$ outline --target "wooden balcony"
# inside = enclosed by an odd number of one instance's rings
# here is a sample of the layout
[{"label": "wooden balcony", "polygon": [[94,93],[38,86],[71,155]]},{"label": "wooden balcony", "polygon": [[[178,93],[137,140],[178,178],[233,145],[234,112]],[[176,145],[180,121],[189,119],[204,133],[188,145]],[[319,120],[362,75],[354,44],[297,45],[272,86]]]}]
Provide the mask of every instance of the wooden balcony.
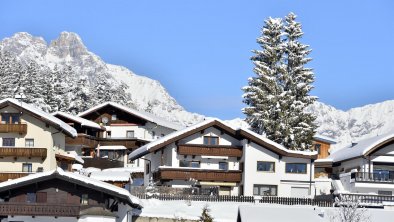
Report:
[{"label": "wooden balcony", "polygon": [[11,179],[15,179],[29,175],[29,173],[21,172],[12,172],[6,173],[8,172],[4,172],[0,173],[0,182],[7,181]]},{"label": "wooden balcony", "polygon": [[132,150],[133,150],[143,145],[137,138],[99,138],[100,144],[102,146],[125,146],[127,149]]},{"label": "wooden balcony", "polygon": [[0,147],[0,157],[30,157],[28,158],[35,157],[40,157],[44,160],[47,156],[47,149],[45,148],[28,148],[10,147]]},{"label": "wooden balcony", "polygon": [[67,145],[80,145],[83,147],[89,148],[93,148],[97,147],[98,143],[97,138],[95,137],[84,134],[78,134],[78,135],[76,138],[66,137],[66,139],[65,141]]},{"label": "wooden balcony", "polygon": [[20,123],[16,124],[0,124],[0,133],[13,133],[26,134],[27,132],[27,124],[23,123]]},{"label": "wooden balcony", "polygon": [[219,156],[240,157],[242,157],[243,151],[242,152],[242,147],[231,146],[215,145],[200,145],[188,144],[184,144],[182,145],[178,145],[178,154],[183,155],[192,155]]},{"label": "wooden balcony", "polygon": [[193,169],[187,168],[181,169],[183,168],[159,168],[159,171],[155,172],[153,176],[155,180],[188,180],[191,178],[195,179],[199,181],[209,181],[232,182],[241,182],[242,178],[242,171],[238,170],[231,170],[227,171],[221,170],[198,169],[200,168]]},{"label": "wooden balcony", "polygon": [[12,216],[16,215],[39,216],[50,216],[77,217],[79,216],[81,208],[79,205],[60,205],[46,204],[28,203],[30,204],[22,203],[13,203],[5,202],[0,204],[0,215],[5,216],[9,215]]}]

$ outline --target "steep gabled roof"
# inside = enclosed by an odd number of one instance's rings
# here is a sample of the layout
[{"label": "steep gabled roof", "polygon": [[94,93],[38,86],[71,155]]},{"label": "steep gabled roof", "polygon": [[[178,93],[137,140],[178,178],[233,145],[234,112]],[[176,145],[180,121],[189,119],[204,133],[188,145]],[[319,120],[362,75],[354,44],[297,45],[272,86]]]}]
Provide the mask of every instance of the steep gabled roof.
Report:
[{"label": "steep gabled roof", "polygon": [[81,126],[92,128],[100,130],[105,130],[100,125],[92,121],[85,119],[81,117],[72,115],[64,112],[58,111],[54,113],[51,114],[56,117],[56,116],[60,116],[62,117],[78,123],[82,125]]},{"label": "steep gabled roof", "polygon": [[21,111],[30,113],[33,116],[49,124],[55,128],[58,129],[62,131],[66,134],[72,137],[76,137],[77,133],[75,129],[57,118],[48,113],[45,112],[33,106],[17,100],[9,98],[7,99],[0,100],[0,108],[2,108],[8,106],[12,106],[18,109],[22,109]]},{"label": "steep gabled roof", "polygon": [[244,128],[235,128],[230,125],[225,123],[219,119],[213,118],[214,119],[209,119],[188,127],[178,131],[176,131],[156,140],[141,147],[129,154],[129,159],[134,160],[139,158],[147,154],[163,148],[168,145],[172,143],[180,140],[210,127],[216,127],[226,132],[230,135],[237,138],[243,138],[247,139],[276,153],[283,156],[288,156],[308,158],[315,159],[317,158],[317,152],[301,151],[297,151],[289,150],[284,147],[283,146],[268,139],[263,136]]},{"label": "steep gabled roof", "polygon": [[325,159],[334,162],[339,162],[348,160],[360,157],[365,157],[373,153],[384,146],[394,142],[394,131],[387,133],[377,136],[362,140],[361,140],[354,144],[343,147],[343,148],[336,149]]},{"label": "steep gabled roof", "polygon": [[81,186],[84,186],[89,188],[95,190],[114,196],[121,199],[127,203],[131,206],[138,208],[142,208],[140,201],[137,197],[131,195],[126,189],[120,188],[111,184],[90,178],[76,173],[66,172],[61,169],[62,168],[58,168],[55,170],[39,173],[31,174],[27,176],[7,181],[0,183],[0,192],[6,191],[10,189],[14,189],[17,188],[38,182],[46,181],[54,178],[77,184]]},{"label": "steep gabled roof", "polygon": [[93,112],[106,106],[111,106],[121,110],[125,112],[145,120],[171,129],[178,130],[182,129],[185,127],[168,121],[161,118],[145,112],[136,110],[113,102],[106,102],[91,108],[85,111],[78,114],[79,117],[83,117]]}]

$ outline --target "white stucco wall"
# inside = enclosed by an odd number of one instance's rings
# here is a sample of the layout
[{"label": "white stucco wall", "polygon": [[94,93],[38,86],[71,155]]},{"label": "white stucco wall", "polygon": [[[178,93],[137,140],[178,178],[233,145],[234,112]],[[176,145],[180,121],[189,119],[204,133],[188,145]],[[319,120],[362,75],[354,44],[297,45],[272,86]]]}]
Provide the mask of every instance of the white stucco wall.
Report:
[{"label": "white stucco wall", "polygon": [[[244,140],[244,156],[242,161],[244,161],[244,172],[243,177],[244,195],[249,196],[253,195],[253,189],[254,185],[276,185],[278,190],[278,196],[292,196],[291,191],[292,187],[297,188],[312,188],[311,194],[314,194],[314,183],[309,184],[311,172],[313,177],[313,166],[311,171],[311,163],[310,159],[287,157],[283,157],[280,160],[278,155],[271,151],[252,142],[248,144]],[[305,174],[286,173],[285,171],[286,163],[306,163],[307,171]],[[275,166],[275,172],[263,172],[257,171],[257,161],[261,161],[274,162]]]}]

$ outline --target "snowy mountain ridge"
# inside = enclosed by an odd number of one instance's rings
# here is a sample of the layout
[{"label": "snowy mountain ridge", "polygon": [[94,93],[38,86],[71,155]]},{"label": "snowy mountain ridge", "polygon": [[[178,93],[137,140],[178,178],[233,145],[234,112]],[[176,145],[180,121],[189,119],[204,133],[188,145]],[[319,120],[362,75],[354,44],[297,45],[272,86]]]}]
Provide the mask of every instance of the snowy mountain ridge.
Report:
[{"label": "snowy mountain ridge", "polygon": [[100,57],[89,51],[83,43],[81,39],[76,33],[68,32],[62,32],[59,37],[48,44],[42,37],[35,37],[25,32],[15,33],[12,37],[3,39],[0,43],[0,50],[9,52],[20,61],[27,64],[30,61],[34,61],[42,67],[53,69],[56,65],[59,69],[65,66],[71,66],[76,73],[81,76],[86,76],[88,80],[88,84],[92,85],[97,80],[96,76],[100,73],[104,73],[109,77],[107,80],[110,84],[117,85],[124,83],[127,85],[126,92],[129,93],[134,107],[140,110],[148,111],[156,115],[177,123],[185,125],[190,125],[203,119],[202,115],[188,112],[171,97],[162,85],[158,81],[134,74],[133,72],[124,67],[105,63]]}]

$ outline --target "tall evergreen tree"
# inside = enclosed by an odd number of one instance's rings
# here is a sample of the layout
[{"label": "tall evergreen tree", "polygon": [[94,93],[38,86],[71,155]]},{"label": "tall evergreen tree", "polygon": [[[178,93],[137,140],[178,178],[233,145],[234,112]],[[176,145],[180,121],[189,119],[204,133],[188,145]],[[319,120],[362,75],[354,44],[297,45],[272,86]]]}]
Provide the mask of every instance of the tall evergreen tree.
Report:
[{"label": "tall evergreen tree", "polygon": [[310,149],[312,140],[316,127],[313,123],[315,117],[311,114],[305,113],[304,109],[315,101],[315,97],[309,96],[309,92],[313,87],[314,75],[311,69],[303,67],[312,59],[307,57],[310,52],[307,45],[304,45],[298,41],[302,36],[301,24],[295,21],[296,16],[291,12],[285,19],[285,25],[280,18],[270,18],[266,20],[262,32],[262,36],[256,39],[262,49],[252,51],[256,54],[251,58],[255,65],[254,71],[257,76],[248,79],[248,86],[244,87],[245,94],[243,95],[244,101],[248,106],[242,110],[246,115],[246,120],[251,126],[254,131],[260,134],[264,134],[270,139],[285,146],[290,149],[299,150]]},{"label": "tall evergreen tree", "polygon": [[282,92],[282,88],[280,87],[281,71],[282,68],[280,63],[281,61],[283,52],[281,35],[282,35],[283,24],[281,19],[274,18],[270,18],[265,21],[265,24],[262,30],[262,36],[257,39],[257,43],[261,46],[261,50],[253,50],[254,55],[251,58],[255,66],[253,70],[256,75],[257,76],[248,78],[248,85],[243,88],[245,94],[243,95],[244,101],[248,106],[243,109],[243,111],[246,115],[246,120],[254,131],[260,134],[265,134],[268,138],[278,142],[281,137],[281,133],[279,130],[279,123],[277,120],[279,119],[280,109],[278,97]]},{"label": "tall evergreen tree", "polygon": [[286,25],[284,26],[285,50],[285,71],[289,79],[286,91],[288,91],[290,95],[291,103],[289,115],[290,115],[290,127],[292,130],[285,145],[289,147],[301,149],[310,149],[312,146],[312,140],[317,127],[313,122],[316,118],[313,114],[304,112],[306,107],[314,103],[317,99],[317,97],[311,96],[309,94],[313,87],[314,78],[314,74],[311,68],[304,67],[306,64],[312,60],[312,59],[308,57],[311,51],[308,45],[303,44],[299,41],[303,35],[301,24],[295,20],[297,16],[293,13],[289,13],[285,19]]}]

